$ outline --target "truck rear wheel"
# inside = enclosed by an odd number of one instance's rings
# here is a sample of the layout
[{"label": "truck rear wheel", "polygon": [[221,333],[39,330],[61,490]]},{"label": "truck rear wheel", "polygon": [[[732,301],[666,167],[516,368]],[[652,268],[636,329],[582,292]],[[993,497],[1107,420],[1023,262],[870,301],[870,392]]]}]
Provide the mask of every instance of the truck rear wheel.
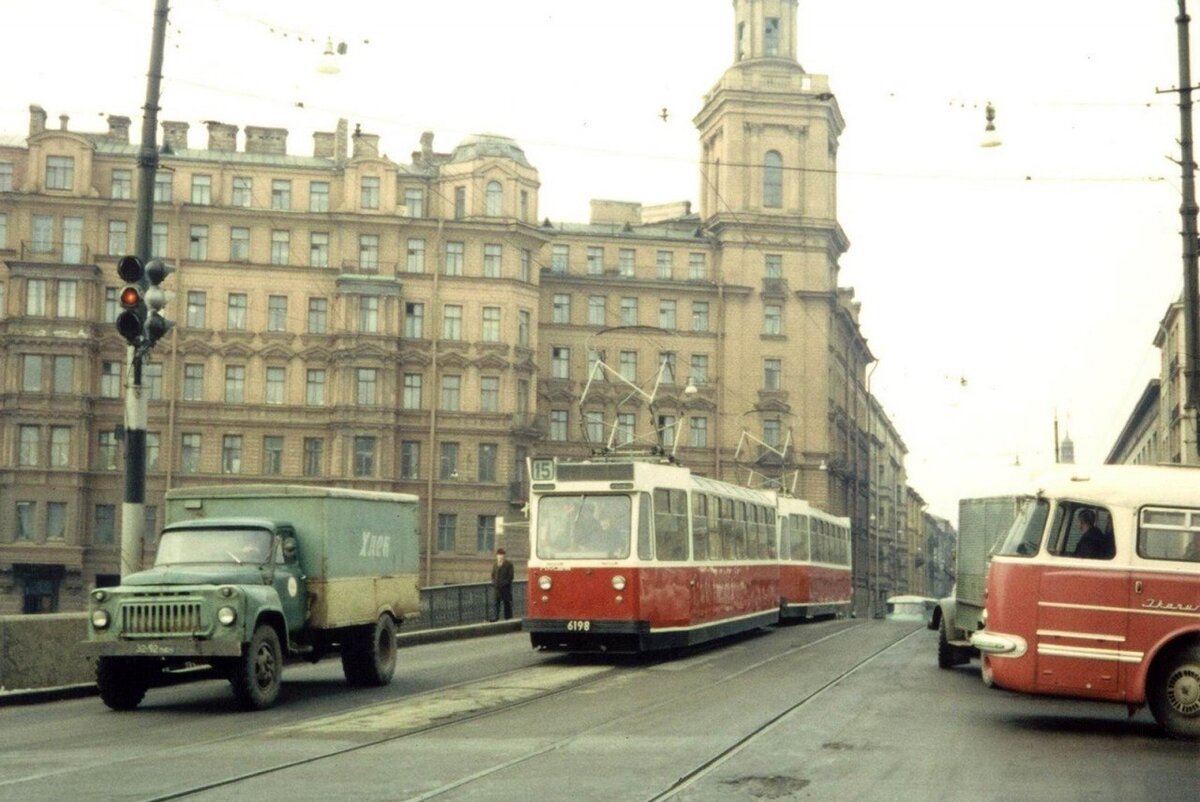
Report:
[{"label": "truck rear wheel", "polygon": [[348,636],[342,646],[342,662],[344,674],[349,684],[359,686],[383,686],[389,684],[394,674],[397,660],[396,625],[391,615],[381,615],[374,625],[358,628]]},{"label": "truck rear wheel", "polygon": [[261,710],[270,707],[276,700],[280,691],[282,668],[282,657],[279,639],[275,629],[267,624],[259,624],[242,656],[235,660],[231,670],[230,680],[234,694],[240,706],[248,710]]},{"label": "truck rear wheel", "polygon": [[136,709],[142,701],[150,683],[150,671],[143,661],[137,658],[99,657],[96,667],[96,680],[101,699],[109,708],[119,711],[127,711]]},{"label": "truck rear wheel", "polygon": [[952,645],[949,641],[947,630],[946,620],[943,616],[939,623],[937,658],[939,668],[946,669],[969,662],[969,657],[963,648]]},{"label": "truck rear wheel", "polygon": [[1179,649],[1168,657],[1163,665],[1152,674],[1147,692],[1148,702],[1156,721],[1173,738],[1184,740],[1200,740],[1200,645],[1192,645]]}]

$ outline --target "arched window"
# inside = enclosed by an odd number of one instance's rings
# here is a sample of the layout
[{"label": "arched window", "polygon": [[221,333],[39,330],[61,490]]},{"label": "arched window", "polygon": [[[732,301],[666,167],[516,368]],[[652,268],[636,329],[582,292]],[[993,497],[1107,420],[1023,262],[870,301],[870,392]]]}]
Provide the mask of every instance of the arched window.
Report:
[{"label": "arched window", "polygon": [[783,176],[783,161],[781,155],[776,151],[768,151],[764,158],[763,189],[763,207],[782,208]]},{"label": "arched window", "polygon": [[487,184],[486,191],[486,215],[490,217],[500,216],[502,207],[502,191],[501,184],[497,181],[492,181]]}]

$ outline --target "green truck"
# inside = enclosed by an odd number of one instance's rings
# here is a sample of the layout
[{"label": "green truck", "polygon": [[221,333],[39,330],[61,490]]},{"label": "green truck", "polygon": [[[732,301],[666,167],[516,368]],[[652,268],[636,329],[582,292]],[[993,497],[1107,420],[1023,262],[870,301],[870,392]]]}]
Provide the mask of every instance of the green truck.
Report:
[{"label": "green truck", "polygon": [[164,671],[208,665],[228,678],[238,703],[246,709],[267,709],[278,697],[284,658],[295,657],[315,662],[328,653],[340,653],[345,677],[352,686],[380,686],[390,682],[396,663],[396,629],[401,620],[419,612],[417,498],[413,495],[287,485],[250,485],[173,488],[166,495],[166,518],[153,567],[124,577],[119,587],[98,588],[90,593],[88,635],[81,650],[96,659],[96,676],[101,698],[112,710],[134,710]]}]

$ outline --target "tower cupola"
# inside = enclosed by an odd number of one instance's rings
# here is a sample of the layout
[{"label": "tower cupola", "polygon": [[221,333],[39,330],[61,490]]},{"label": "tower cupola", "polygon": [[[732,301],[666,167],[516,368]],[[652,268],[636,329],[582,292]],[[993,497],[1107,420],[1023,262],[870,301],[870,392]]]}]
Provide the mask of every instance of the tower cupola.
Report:
[{"label": "tower cupola", "polygon": [[735,20],[735,63],[758,59],[782,59],[795,62],[797,46],[796,38],[797,0],[734,0]]}]

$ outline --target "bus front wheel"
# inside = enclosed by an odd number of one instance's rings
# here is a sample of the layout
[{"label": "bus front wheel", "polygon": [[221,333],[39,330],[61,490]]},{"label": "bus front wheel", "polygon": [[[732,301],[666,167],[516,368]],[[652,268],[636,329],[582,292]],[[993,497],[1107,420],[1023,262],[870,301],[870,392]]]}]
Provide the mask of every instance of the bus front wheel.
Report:
[{"label": "bus front wheel", "polygon": [[1157,722],[1171,737],[1183,740],[1200,740],[1200,644],[1193,644],[1177,650],[1165,659],[1161,667],[1153,673],[1147,695],[1151,710]]}]

